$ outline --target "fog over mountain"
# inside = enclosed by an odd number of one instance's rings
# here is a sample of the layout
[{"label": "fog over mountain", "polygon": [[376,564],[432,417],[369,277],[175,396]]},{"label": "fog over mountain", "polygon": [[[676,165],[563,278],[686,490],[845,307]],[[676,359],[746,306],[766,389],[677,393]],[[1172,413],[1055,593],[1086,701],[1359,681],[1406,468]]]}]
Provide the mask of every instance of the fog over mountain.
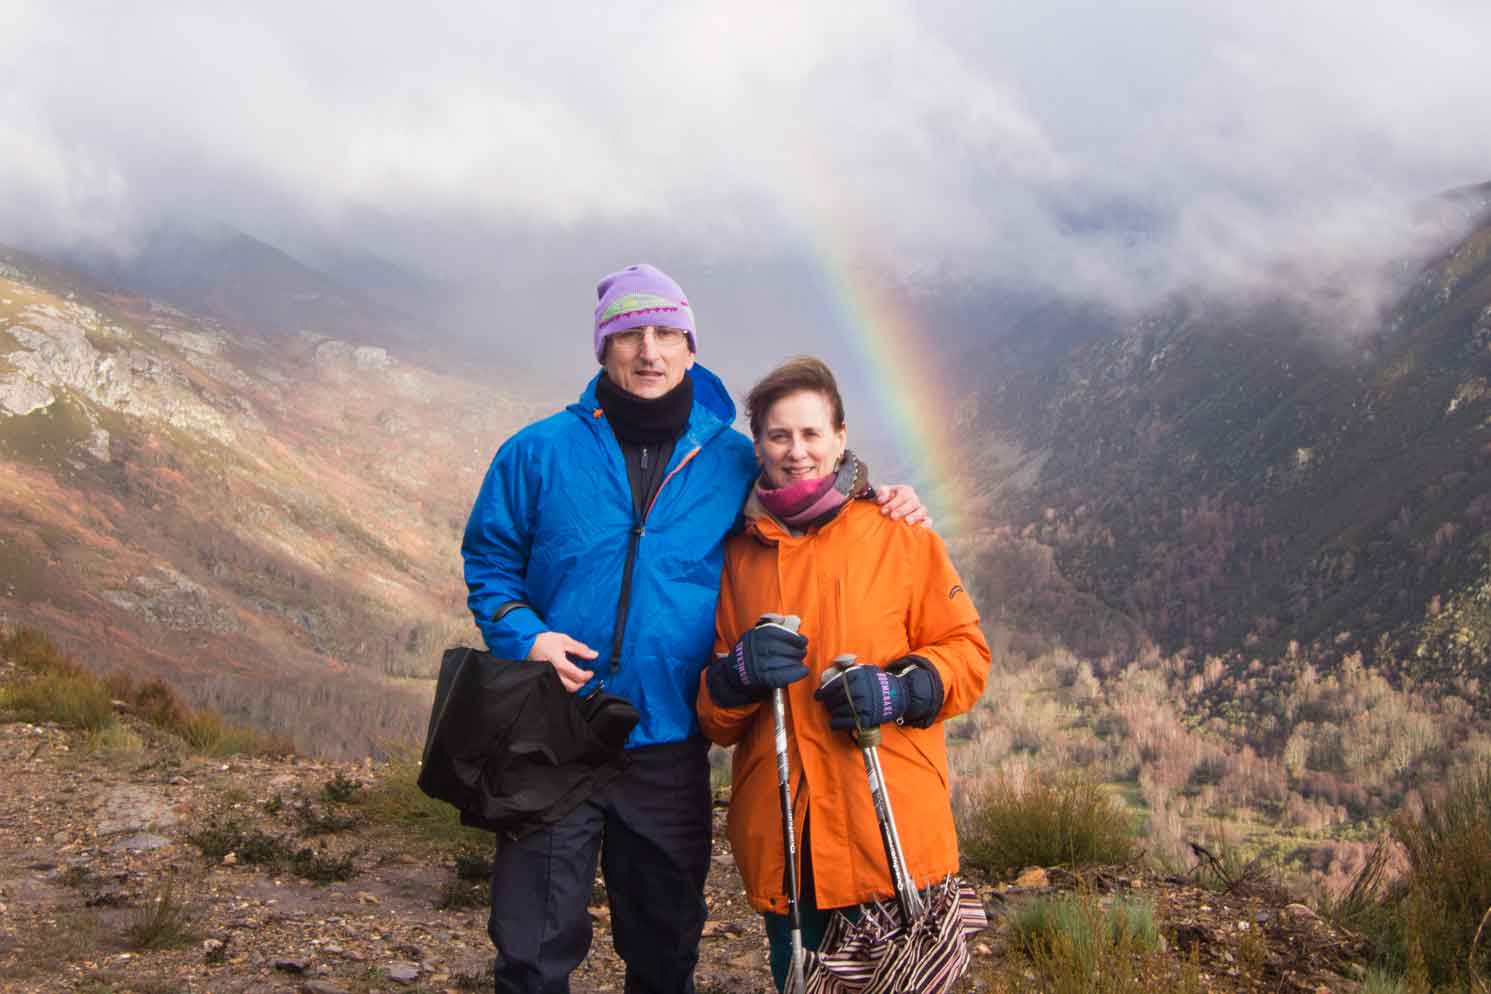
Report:
[{"label": "fog over mountain", "polygon": [[1327,290],[1345,326],[1380,302],[1380,278],[1407,246],[1437,244],[1443,227],[1407,210],[1442,190],[1486,179],[1491,120],[1482,106],[1491,75],[1480,41],[1491,35],[1491,8],[1467,2],[1262,1],[1248,5],[901,2],[790,4],[435,5],[418,11],[379,2],[342,10],[272,1],[230,11],[181,2],[126,8],[19,0],[0,9],[0,242],[126,269],[163,226],[222,225],[261,240],[371,299],[398,284],[417,305],[414,337],[464,336],[499,357],[520,350],[552,377],[588,362],[589,290],[599,273],[645,257],[673,271],[696,298],[707,360],[741,384],[786,350],[816,350],[860,378],[824,260],[897,288],[958,347],[967,348],[1064,299],[1076,314],[1133,312],[1189,284],[1245,288],[1282,283],[1305,296]]}]

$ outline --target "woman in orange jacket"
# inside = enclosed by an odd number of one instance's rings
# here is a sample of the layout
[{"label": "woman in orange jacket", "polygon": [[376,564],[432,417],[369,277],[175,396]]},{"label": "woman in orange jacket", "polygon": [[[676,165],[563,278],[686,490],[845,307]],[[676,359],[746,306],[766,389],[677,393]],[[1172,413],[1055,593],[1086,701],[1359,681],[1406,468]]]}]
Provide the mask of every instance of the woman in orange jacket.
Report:
[{"label": "woman in orange jacket", "polygon": [[[788,359],[755,386],[746,402],[762,473],[746,505],[746,528],[728,540],[716,620],[715,660],[702,674],[697,710],[704,733],[717,744],[734,747],[728,836],[752,906],[765,913],[778,989],[783,986],[789,952],[783,835],[776,774],[771,691],[784,686],[790,723],[789,754],[805,948],[816,948],[829,911],[895,895],[859,750],[848,733],[856,726],[882,725],[880,756],[911,875],[920,889],[959,869],[942,720],[970,709],[983,689],[990,653],[975,609],[938,536],[930,530],[887,519],[870,503],[865,468],[848,449],[842,400],[831,372],[816,358]],[[848,652],[865,664],[820,689],[820,679],[835,657]],[[801,617],[799,633],[760,620],[768,613]]]}]

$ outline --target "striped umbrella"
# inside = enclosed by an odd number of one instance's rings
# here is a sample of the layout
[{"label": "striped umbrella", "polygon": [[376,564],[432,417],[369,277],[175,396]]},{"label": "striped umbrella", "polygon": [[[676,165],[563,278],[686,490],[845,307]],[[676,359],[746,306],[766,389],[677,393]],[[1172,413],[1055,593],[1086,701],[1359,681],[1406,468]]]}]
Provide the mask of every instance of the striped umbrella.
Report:
[{"label": "striped umbrella", "polygon": [[898,902],[890,901],[861,905],[858,922],[839,912],[832,916],[818,950],[807,955],[807,994],[946,994],[966,970],[969,962],[967,939],[987,926],[987,915],[974,886],[952,875],[930,888],[924,913],[907,924]]}]

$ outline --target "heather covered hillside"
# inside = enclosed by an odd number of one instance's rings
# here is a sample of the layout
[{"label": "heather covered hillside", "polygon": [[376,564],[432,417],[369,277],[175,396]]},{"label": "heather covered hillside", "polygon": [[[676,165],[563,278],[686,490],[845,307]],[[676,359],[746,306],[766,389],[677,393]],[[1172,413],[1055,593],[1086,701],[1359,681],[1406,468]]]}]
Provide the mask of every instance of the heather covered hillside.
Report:
[{"label": "heather covered hillside", "polygon": [[985,602],[1018,630],[1054,635],[1084,653],[1131,652],[1152,641],[1159,649],[1276,656],[1295,642],[1329,668],[1356,652],[1396,675],[1434,680],[1440,687],[1485,675],[1491,620],[1491,189],[1480,187],[1456,194],[1468,232],[1435,259],[1404,261],[1395,277],[1396,302],[1367,330],[1344,327],[1347,309],[1267,295],[1183,295],[1117,337],[1095,343],[1032,371],[1015,371],[980,394],[970,459],[987,526],[966,538],[966,554]]},{"label": "heather covered hillside", "polygon": [[332,755],[361,755],[378,740],[415,738],[425,719],[428,686],[405,678],[430,675],[443,645],[476,637],[464,608],[457,544],[464,517],[491,453],[502,438],[536,412],[493,385],[441,377],[375,347],[345,343],[310,331],[272,337],[187,314],[147,299],[93,289],[82,277],[15,252],[0,257],[0,618],[39,625],[91,666],[166,677],[194,697],[264,729],[288,732],[305,749]]}]

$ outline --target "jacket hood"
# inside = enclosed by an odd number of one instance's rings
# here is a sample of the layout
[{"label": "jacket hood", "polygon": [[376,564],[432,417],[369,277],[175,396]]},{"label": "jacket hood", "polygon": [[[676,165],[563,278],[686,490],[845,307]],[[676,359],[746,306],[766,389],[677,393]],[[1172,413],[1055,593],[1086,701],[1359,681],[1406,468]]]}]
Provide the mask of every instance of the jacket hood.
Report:
[{"label": "jacket hood", "polygon": [[[724,427],[732,426],[736,416],[736,407],[720,378],[701,364],[697,363],[686,374],[693,379],[695,406],[703,408],[720,421]],[[587,419],[600,406],[597,395],[597,384],[601,373],[597,372],[588,383],[575,404],[569,406],[571,410]],[[690,418],[691,429],[696,419]]]}]

